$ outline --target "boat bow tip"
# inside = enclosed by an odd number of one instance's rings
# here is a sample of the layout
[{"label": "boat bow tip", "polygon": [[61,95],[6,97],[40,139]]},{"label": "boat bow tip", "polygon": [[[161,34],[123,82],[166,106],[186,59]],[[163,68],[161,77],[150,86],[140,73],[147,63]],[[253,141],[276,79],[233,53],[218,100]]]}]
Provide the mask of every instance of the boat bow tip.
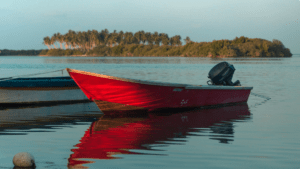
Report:
[{"label": "boat bow tip", "polygon": [[71,72],[73,70],[69,68],[65,68],[65,69],[67,72]]}]

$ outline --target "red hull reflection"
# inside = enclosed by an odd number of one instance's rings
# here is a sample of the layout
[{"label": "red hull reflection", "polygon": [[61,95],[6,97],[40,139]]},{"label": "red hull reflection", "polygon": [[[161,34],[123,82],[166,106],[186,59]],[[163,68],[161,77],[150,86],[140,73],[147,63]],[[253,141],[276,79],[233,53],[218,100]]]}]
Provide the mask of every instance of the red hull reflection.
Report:
[{"label": "red hull reflection", "polygon": [[[79,166],[86,163],[91,163],[90,159],[115,159],[114,154],[139,154],[129,150],[131,149],[142,149],[146,150],[151,149],[145,145],[154,144],[163,144],[163,142],[173,138],[184,137],[191,134],[188,133],[192,131],[197,131],[196,128],[207,128],[211,127],[212,132],[225,135],[222,139],[214,138],[218,140],[222,143],[227,143],[226,135],[232,138],[228,140],[232,142],[233,132],[233,128],[232,121],[237,119],[241,120],[249,118],[250,113],[247,104],[241,104],[237,105],[211,109],[202,109],[172,113],[167,111],[147,114],[147,117],[120,117],[104,116],[97,121],[93,122],[89,129],[86,131],[79,144],[76,145],[77,149],[72,149],[73,153],[69,159],[69,166]],[[224,132],[224,128],[220,130],[215,127],[224,125],[227,125]],[[217,123],[221,123],[221,125],[214,125]]]}]

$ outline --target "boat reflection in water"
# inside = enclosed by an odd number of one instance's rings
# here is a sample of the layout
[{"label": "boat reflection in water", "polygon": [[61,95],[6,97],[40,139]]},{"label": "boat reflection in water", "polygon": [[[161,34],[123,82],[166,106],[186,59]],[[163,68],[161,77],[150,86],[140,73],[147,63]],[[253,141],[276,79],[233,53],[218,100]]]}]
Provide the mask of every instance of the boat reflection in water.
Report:
[{"label": "boat reflection in water", "polygon": [[234,127],[233,123],[240,122],[250,119],[250,114],[247,103],[231,106],[206,109],[197,109],[186,111],[178,111],[174,113],[173,110],[166,110],[163,112],[148,113],[147,115],[138,117],[134,116],[130,117],[111,116],[105,115],[98,120],[92,123],[90,127],[85,133],[78,144],[72,150],[73,154],[70,155],[69,162],[69,167],[82,167],[82,164],[93,163],[93,159],[116,159],[115,154],[142,154],[133,151],[135,150],[151,150],[151,144],[155,146],[155,144],[167,144],[168,141],[183,143],[182,138],[194,135],[204,135],[208,132],[207,136],[211,139],[217,140],[221,143],[226,143],[233,141]]},{"label": "boat reflection in water", "polygon": [[35,131],[31,129],[39,129],[40,132],[47,131],[52,128],[56,128],[55,126],[75,125],[80,122],[86,122],[90,123],[100,116],[102,116],[102,112],[99,111],[97,106],[92,102],[83,103],[71,102],[68,104],[64,103],[49,103],[45,104],[46,105],[40,104],[39,106],[35,104],[31,106],[26,106],[23,108],[15,107],[17,108],[7,108],[1,109],[0,105],[0,135],[24,135]]}]

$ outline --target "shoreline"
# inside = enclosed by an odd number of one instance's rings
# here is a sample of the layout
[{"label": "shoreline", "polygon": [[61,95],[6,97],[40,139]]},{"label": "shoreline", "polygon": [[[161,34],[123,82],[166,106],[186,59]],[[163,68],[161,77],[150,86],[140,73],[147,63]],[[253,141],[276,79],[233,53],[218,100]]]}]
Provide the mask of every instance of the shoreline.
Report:
[{"label": "shoreline", "polygon": [[[178,57],[195,58],[290,58],[293,56],[289,57],[278,57],[274,56],[270,57],[264,56],[260,57],[254,56],[221,56],[213,56],[215,57],[209,56],[104,56],[86,55],[67,55],[63,56],[47,55],[0,55],[0,57],[10,56],[13,57],[23,56],[26,57],[34,56],[39,57],[128,57],[132,58],[137,57]],[[291,54],[294,55],[300,55],[300,54]]]},{"label": "shoreline", "polygon": [[47,55],[38,55],[36,56],[43,57],[132,57],[130,58],[139,57],[179,57],[196,58],[292,58],[290,57],[275,57],[277,56],[270,57],[264,56],[266,57],[262,56],[260,57],[254,56],[233,56],[235,57],[231,56],[181,56],[183,55],[179,56],[103,56],[87,55],[67,55],[63,56]]}]

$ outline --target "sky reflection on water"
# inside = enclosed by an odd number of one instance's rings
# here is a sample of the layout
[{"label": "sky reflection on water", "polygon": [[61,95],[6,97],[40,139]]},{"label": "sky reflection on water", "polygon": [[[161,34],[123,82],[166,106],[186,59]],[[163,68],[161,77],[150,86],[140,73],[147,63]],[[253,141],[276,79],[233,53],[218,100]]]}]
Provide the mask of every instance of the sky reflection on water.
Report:
[{"label": "sky reflection on water", "polygon": [[[43,107],[31,107],[19,109],[10,109],[0,110],[1,117],[0,137],[8,136],[6,137],[28,135],[32,137],[26,145],[30,145],[32,139],[40,140],[44,138],[38,138],[41,133],[57,132],[59,133],[67,128],[72,128],[79,125],[89,126],[80,140],[71,140],[67,137],[59,138],[65,145],[69,142],[80,142],[76,144],[69,144],[68,147],[74,146],[68,159],[68,167],[81,167],[89,163],[94,163],[96,159],[117,159],[122,158],[115,156],[120,154],[166,156],[167,152],[162,151],[161,147],[173,145],[184,145],[189,139],[189,137],[207,137],[220,143],[231,144],[234,140],[234,133],[235,123],[246,122],[252,118],[247,104],[242,104],[217,108],[186,110],[176,110],[168,111],[168,110],[139,115],[122,116],[108,116],[101,113],[93,103],[84,103],[82,104],[58,105]],[[38,166],[58,167],[58,164],[47,162],[44,156],[36,157],[39,162]],[[33,154],[38,154],[39,146],[31,145]],[[16,153],[20,147],[16,145],[11,151]],[[66,147],[55,151],[67,153]],[[45,142],[56,142],[57,136]],[[69,134],[77,135],[75,130]],[[55,145],[49,144],[47,149]],[[6,141],[5,146],[11,144]]]},{"label": "sky reflection on water", "polygon": [[[299,168],[300,163],[299,128],[299,98],[300,92],[299,87],[300,57],[295,55],[291,58],[258,58],[220,59],[198,58],[92,58],[48,57],[1,57],[0,68],[0,76],[3,77],[62,69],[67,67],[115,76],[137,79],[190,84],[206,84],[208,72],[213,66],[221,61],[227,61],[233,64],[236,69],[233,80],[240,80],[243,85],[254,87],[248,101],[248,111],[242,116],[234,117],[229,113],[213,112],[218,109],[200,111],[211,111],[206,113],[196,112],[181,112],[164,116],[158,115],[130,118],[111,117],[103,116],[101,112],[93,103],[86,104],[53,106],[48,107],[0,110],[0,136],[1,140],[0,149],[0,168],[12,168],[12,158],[16,153],[24,151],[32,153],[36,159],[38,168],[67,168],[67,165],[80,165],[91,168],[197,168],[201,167],[206,168],[251,168]],[[85,158],[85,152],[90,149],[94,142],[105,142],[101,136],[115,142],[123,140],[122,144],[113,145],[109,144],[95,144],[95,154],[100,153],[96,157],[91,152],[90,157]],[[199,123],[183,123],[185,119],[193,119]],[[176,120],[175,127],[165,122]],[[116,160],[99,160],[111,158]],[[211,119],[211,122],[204,120]],[[3,118],[5,113],[7,118]]]}]

